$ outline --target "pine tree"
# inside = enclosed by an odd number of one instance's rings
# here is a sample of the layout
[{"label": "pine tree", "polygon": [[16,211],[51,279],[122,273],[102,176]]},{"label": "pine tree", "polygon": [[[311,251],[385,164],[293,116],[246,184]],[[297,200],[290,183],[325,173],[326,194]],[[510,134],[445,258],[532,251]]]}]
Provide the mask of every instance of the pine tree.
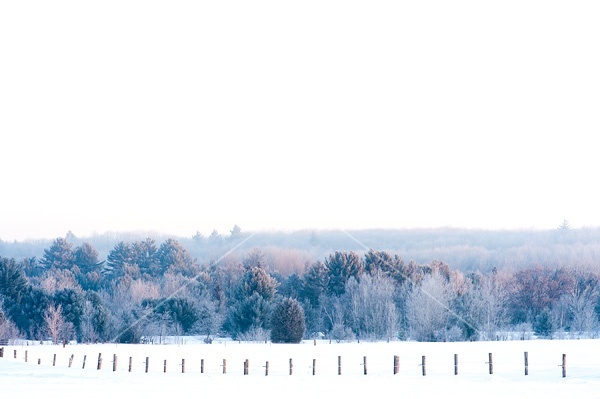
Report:
[{"label": "pine tree", "polygon": [[72,247],[73,245],[63,238],[56,238],[53,242],[50,248],[44,250],[44,254],[40,263],[48,269],[56,268],[61,269],[71,269],[75,264],[75,256]]},{"label": "pine tree", "polygon": [[320,296],[326,292],[329,282],[329,272],[326,266],[321,261],[317,261],[310,266],[303,277],[302,296],[309,301],[311,305],[316,306],[318,305]]},{"label": "pine tree", "polygon": [[329,279],[328,292],[333,295],[342,295],[345,290],[345,286],[350,277],[353,277],[359,279],[364,269],[363,263],[358,255],[353,252],[341,252],[337,251],[332,255],[330,255],[325,261],[325,265],[328,269],[330,278]]},{"label": "pine tree", "polygon": [[156,269],[146,271],[141,268],[145,272],[150,272],[151,275],[156,276],[163,274],[169,270],[188,276],[194,277],[196,273],[195,263],[188,251],[176,240],[172,239],[168,239],[161,245],[156,253],[157,265]]},{"label": "pine tree", "polygon": [[98,261],[98,253],[94,247],[90,243],[85,242],[80,246],[75,249],[74,254],[74,262],[78,267],[82,273],[86,273],[91,272],[98,271],[105,261]]},{"label": "pine tree", "polygon": [[269,273],[260,266],[247,266],[243,275],[238,283],[232,299],[226,324],[228,330],[234,338],[253,329],[266,329],[270,318],[272,304],[277,288],[277,281],[269,275]]},{"label": "pine tree", "polygon": [[3,295],[16,301],[17,301],[28,285],[27,279],[21,266],[16,264],[15,259],[11,259],[0,257],[0,296]]},{"label": "pine tree", "polygon": [[132,248],[130,244],[122,241],[119,241],[115,246],[108,254],[106,264],[103,271],[104,274],[114,277],[121,276],[123,273],[126,265],[132,265],[133,257],[133,252]]}]

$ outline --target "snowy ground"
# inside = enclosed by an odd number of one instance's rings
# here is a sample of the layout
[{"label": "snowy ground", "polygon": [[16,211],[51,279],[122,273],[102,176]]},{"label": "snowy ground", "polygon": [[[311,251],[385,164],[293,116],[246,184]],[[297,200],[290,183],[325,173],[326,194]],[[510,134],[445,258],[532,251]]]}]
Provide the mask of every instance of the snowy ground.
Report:
[{"label": "snowy ground", "polygon": [[[596,340],[480,342],[464,343],[426,343],[404,342],[378,343],[330,343],[326,341],[309,341],[296,345],[215,341],[211,346],[189,338],[184,343],[177,345],[127,345],[117,344],[59,346],[34,344],[4,347],[4,358],[0,359],[0,390],[2,398],[96,398],[125,397],[173,398],[182,395],[257,398],[364,397],[371,398],[376,395],[428,398],[432,397],[489,398],[539,398],[600,398],[600,341]],[[399,374],[393,375],[393,363],[395,354],[400,358]],[[524,375],[524,351],[529,356],[529,376]],[[567,378],[562,378],[562,353],[566,355]],[[421,357],[426,356],[426,376],[422,376]],[[458,354],[458,375],[454,375],[454,354]],[[489,352],[493,357],[493,375],[489,375]],[[243,375],[245,359],[249,361],[249,375]],[[103,361],[101,370],[97,370],[98,357],[101,352]],[[341,356],[342,375],[338,375],[338,356]],[[146,356],[150,359],[148,374],[144,371]],[[117,370],[113,372],[113,355],[117,355]],[[367,356],[367,375],[364,376],[363,359]],[[293,360],[293,374],[289,375],[289,358]],[[185,359],[186,371],[182,374],[181,359]],[[269,375],[265,377],[265,364],[269,361]],[[315,376],[312,369],[313,359],[317,359]],[[227,373],[223,374],[223,358],[227,364]],[[129,357],[132,358],[133,369],[129,373]],[[74,355],[72,366],[68,367],[70,355]],[[84,355],[87,355],[85,369],[82,368]],[[56,366],[51,365],[56,353]],[[201,374],[201,359],[205,367]],[[167,373],[163,371],[167,359]]]}]

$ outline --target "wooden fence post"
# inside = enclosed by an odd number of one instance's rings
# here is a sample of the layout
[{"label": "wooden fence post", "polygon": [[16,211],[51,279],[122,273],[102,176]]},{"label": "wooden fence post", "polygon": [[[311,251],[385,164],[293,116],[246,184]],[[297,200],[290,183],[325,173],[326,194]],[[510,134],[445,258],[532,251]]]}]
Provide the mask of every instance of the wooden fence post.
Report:
[{"label": "wooden fence post", "polygon": [[529,366],[528,357],[528,353],[526,350],[524,353],[524,373],[526,377],[528,374],[528,364]]},{"label": "wooden fence post", "polygon": [[316,375],[316,359],[313,359],[312,364],[312,374],[313,376]]},{"label": "wooden fence post", "polygon": [[28,362],[28,352],[29,351],[25,350],[25,362]]},{"label": "wooden fence post", "polygon": [[146,357],[145,362],[145,373],[148,373],[149,367],[149,357]]},{"label": "wooden fence post", "polygon": [[425,376],[426,376],[426,356],[422,356],[422,361],[421,365],[422,369],[422,375]]},{"label": "wooden fence post", "polygon": [[269,361],[266,361],[265,368],[265,376],[268,376],[269,370]]},{"label": "wooden fence post", "polygon": [[97,370],[101,370],[102,364],[102,360],[101,353],[99,353],[98,358],[97,366]]},{"label": "wooden fence post", "polygon": [[17,357],[17,351],[15,348],[14,353],[14,359],[18,358]]},{"label": "wooden fence post", "polygon": [[244,363],[244,375],[248,375],[249,361],[247,358]]},{"label": "wooden fence post", "polygon": [[394,358],[394,362],[393,373],[394,375],[398,374],[399,370],[399,356],[395,355]]},{"label": "wooden fence post", "polygon": [[492,353],[489,353],[489,359],[488,363],[489,367],[489,373],[490,375],[493,374],[493,362]]},{"label": "wooden fence post", "polygon": [[566,376],[566,354],[563,354],[562,357],[562,377],[565,378]]},{"label": "wooden fence post", "polygon": [[363,369],[364,375],[367,375],[367,358],[365,355],[363,358]]},{"label": "wooden fence post", "polygon": [[166,373],[167,371],[167,360],[165,359],[164,361],[163,372]]},{"label": "wooden fence post", "polygon": [[204,373],[204,359],[201,359],[201,373]]},{"label": "wooden fence post", "polygon": [[289,375],[292,375],[293,373],[293,361],[291,357],[289,360]]},{"label": "wooden fence post", "polygon": [[74,359],[74,355],[73,353],[69,359],[69,363],[68,367],[71,368],[72,366],[72,364]]},{"label": "wooden fence post", "polygon": [[38,360],[37,364],[40,365],[41,364],[41,360],[39,357]]},{"label": "wooden fence post", "polygon": [[130,355],[129,359],[128,372],[131,372],[132,370],[133,361],[132,363],[132,357]]},{"label": "wooden fence post", "polygon": [[53,361],[52,366],[55,366],[56,364],[56,354],[54,354],[53,357]]},{"label": "wooden fence post", "polygon": [[181,362],[182,369],[182,373],[185,373],[185,359],[182,359],[182,364]]},{"label": "wooden fence post", "polygon": [[82,370],[83,369],[85,369],[87,355],[84,355],[83,362]]},{"label": "wooden fence post", "polygon": [[4,347],[1,347],[0,350],[0,358],[3,358],[4,356]]},{"label": "wooden fence post", "polygon": [[115,353],[113,356],[113,371],[114,373],[117,369],[117,356]]},{"label": "wooden fence post", "polygon": [[341,356],[338,356],[338,375],[341,375],[342,373],[342,363]]},{"label": "wooden fence post", "polygon": [[223,359],[222,368],[223,366],[223,374],[226,374],[226,359]]},{"label": "wooden fence post", "polygon": [[454,354],[454,375],[458,375],[458,354]]}]

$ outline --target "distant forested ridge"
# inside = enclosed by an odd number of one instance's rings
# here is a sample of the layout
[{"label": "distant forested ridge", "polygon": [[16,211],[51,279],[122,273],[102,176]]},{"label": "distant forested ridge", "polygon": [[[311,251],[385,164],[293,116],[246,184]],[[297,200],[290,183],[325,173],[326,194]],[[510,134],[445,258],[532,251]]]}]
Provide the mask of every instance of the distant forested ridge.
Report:
[{"label": "distant forested ridge", "polygon": [[[64,238],[77,247],[87,241],[97,250],[101,259],[105,259],[109,251],[120,241],[129,242],[139,241],[149,237],[161,242],[170,238],[176,239],[200,263],[206,263],[218,258],[234,244],[252,236],[238,252],[259,247],[265,253],[286,253],[286,257],[294,256],[303,259],[318,260],[335,251],[347,251],[364,252],[367,247],[400,255],[404,259],[424,263],[437,259],[463,271],[488,271],[494,269],[520,269],[536,264],[548,266],[589,266],[600,260],[600,228],[585,228],[573,229],[564,224],[555,229],[547,230],[481,230],[448,228],[388,230],[384,229],[351,231],[329,230],[303,230],[288,232],[243,232],[236,226],[225,234],[221,234],[214,230],[208,235],[197,233],[188,237],[170,236],[153,232],[106,233],[80,238],[69,231]],[[29,257],[41,257],[53,240],[3,241],[0,236],[0,255],[18,260]]]},{"label": "distant forested ridge", "polygon": [[552,337],[557,334],[596,335],[600,328],[600,228],[571,229],[565,223],[558,229],[543,231],[493,231],[454,229],[264,232],[248,233],[236,226],[224,236],[215,231],[207,236],[176,237],[136,233],[123,234],[111,233],[80,238],[71,233],[53,240],[13,242],[0,241],[0,338],[22,337],[31,339],[76,340],[83,342],[141,342],[175,334],[216,336],[225,335],[242,340],[271,339],[287,343],[290,338],[324,336],[337,340],[360,339],[409,339],[426,341],[504,339],[509,332]]}]

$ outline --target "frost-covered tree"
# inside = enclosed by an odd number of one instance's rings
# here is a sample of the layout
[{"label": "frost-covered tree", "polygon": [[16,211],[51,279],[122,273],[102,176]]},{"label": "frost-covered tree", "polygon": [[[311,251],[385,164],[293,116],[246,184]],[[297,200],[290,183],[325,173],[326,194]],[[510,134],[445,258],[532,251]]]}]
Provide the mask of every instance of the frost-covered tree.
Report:
[{"label": "frost-covered tree", "polygon": [[22,267],[12,258],[8,258],[0,257],[0,298],[4,296],[18,302],[20,296],[24,293],[24,291],[28,284],[27,279]]},{"label": "frost-covered tree", "polygon": [[114,278],[122,276],[126,267],[133,264],[134,253],[130,244],[123,241],[120,241],[109,251],[103,273],[107,276]]},{"label": "frost-covered tree", "polygon": [[242,277],[238,282],[230,307],[226,323],[226,327],[234,338],[251,330],[268,328],[272,302],[276,293],[277,283],[275,279],[271,277],[265,269],[259,266],[247,266]]},{"label": "frost-covered tree", "polygon": [[505,328],[508,321],[507,307],[508,295],[508,291],[506,287],[506,280],[504,276],[495,272],[488,275],[483,275],[479,273],[472,273],[467,276],[468,286],[466,292],[461,296],[457,305],[457,310],[462,317],[461,323],[467,338],[472,339],[495,340],[500,329]]},{"label": "frost-covered tree", "polygon": [[75,264],[75,255],[73,251],[73,245],[63,238],[56,238],[49,248],[44,250],[44,254],[39,263],[47,269],[57,268],[60,269],[72,269]]},{"label": "frost-covered tree", "polygon": [[131,259],[129,262],[136,265],[139,267],[140,273],[152,276],[158,276],[161,272],[162,268],[158,257],[158,251],[155,240],[147,237],[145,240],[135,242],[131,244]]},{"label": "frost-covered tree", "polygon": [[110,315],[108,310],[103,304],[99,295],[95,292],[90,291],[86,293],[82,308],[81,320],[80,327],[81,331],[80,338],[81,342],[92,343],[108,340],[113,337],[108,336],[109,330],[109,325]]},{"label": "frost-covered tree", "polygon": [[306,330],[304,311],[301,305],[297,300],[290,298],[285,298],[275,306],[271,320],[271,340],[275,343],[299,343],[302,339]]},{"label": "frost-covered tree", "polygon": [[16,325],[12,321],[7,319],[0,308],[0,340],[9,340],[14,339],[21,338],[21,334]]},{"label": "frost-covered tree", "polygon": [[370,249],[364,256],[364,271],[371,275],[382,274],[393,279],[396,284],[401,284],[407,277],[404,273],[404,262],[400,256],[396,255],[393,256],[385,251],[377,251]]},{"label": "frost-covered tree", "polygon": [[364,267],[362,260],[355,252],[342,252],[336,251],[335,253],[330,255],[325,261],[325,265],[329,273],[328,289],[328,293],[332,295],[342,295],[344,292],[346,284],[351,277],[358,279],[362,274]]},{"label": "frost-covered tree", "polygon": [[596,313],[596,305],[600,297],[600,281],[599,277],[589,272],[581,270],[573,271],[575,282],[567,293],[563,295],[567,307],[569,324],[569,330],[577,333],[597,331],[599,322]]},{"label": "frost-covered tree", "polygon": [[63,315],[62,308],[60,305],[56,306],[52,304],[48,306],[48,308],[44,315],[45,325],[47,333],[51,336],[53,344],[57,344],[61,342],[71,340],[74,336],[74,329],[72,323],[66,321]]},{"label": "frost-covered tree", "polygon": [[176,240],[172,239],[168,239],[160,246],[157,252],[156,257],[158,261],[159,269],[155,271],[152,275],[156,276],[164,273],[168,271],[181,274],[192,277],[198,272],[197,268],[193,259],[187,250]]},{"label": "frost-covered tree", "polygon": [[80,246],[74,249],[74,262],[81,272],[82,273],[95,272],[100,270],[105,261],[99,261],[98,257],[99,257],[97,250],[90,244],[85,242]]},{"label": "frost-covered tree", "polygon": [[450,308],[453,297],[453,293],[449,283],[444,276],[438,273],[433,273],[424,277],[420,285],[414,286],[407,300],[407,314],[410,336],[419,341],[441,341],[446,339],[446,334],[450,326],[450,321],[451,315]]},{"label": "frost-covered tree", "polygon": [[385,339],[395,337],[398,326],[398,314],[394,300],[395,287],[391,278],[384,276],[381,272],[372,276],[365,274],[358,282],[352,277],[347,284],[345,297],[349,308],[349,323],[353,330],[356,336],[372,339]]},{"label": "frost-covered tree", "polygon": [[302,297],[309,301],[312,306],[316,306],[319,305],[319,298],[326,292],[329,282],[329,271],[323,262],[317,261],[310,266],[303,276],[303,282],[301,291]]}]

